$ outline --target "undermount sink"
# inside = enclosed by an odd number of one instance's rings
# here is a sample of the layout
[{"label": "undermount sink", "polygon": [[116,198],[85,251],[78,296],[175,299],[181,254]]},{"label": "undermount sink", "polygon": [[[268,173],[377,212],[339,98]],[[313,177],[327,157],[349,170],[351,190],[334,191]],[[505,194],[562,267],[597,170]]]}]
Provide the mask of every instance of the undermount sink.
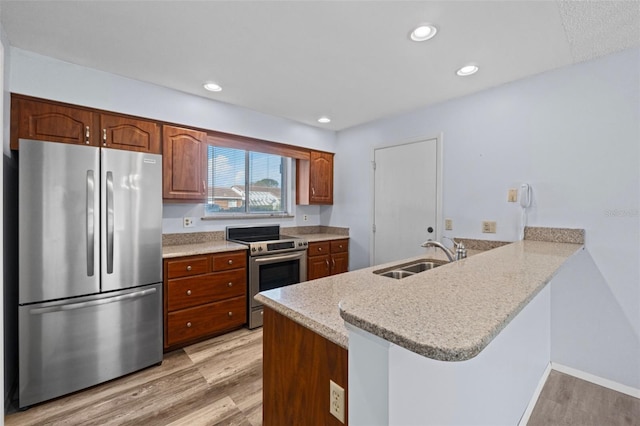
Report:
[{"label": "undermount sink", "polygon": [[401,264],[375,271],[373,273],[383,276],[395,279],[400,279],[420,273],[434,268],[450,262],[437,259],[421,259],[416,261]]},{"label": "undermount sink", "polygon": [[390,277],[390,278],[399,279],[404,278],[408,276],[415,275],[415,273],[413,272],[402,270],[391,270],[391,271],[380,273],[381,276]]}]

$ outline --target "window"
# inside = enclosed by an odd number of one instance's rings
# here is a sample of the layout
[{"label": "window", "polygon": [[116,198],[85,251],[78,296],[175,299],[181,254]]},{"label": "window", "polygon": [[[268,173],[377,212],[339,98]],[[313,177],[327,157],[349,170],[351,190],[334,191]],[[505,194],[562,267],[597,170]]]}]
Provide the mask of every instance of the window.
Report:
[{"label": "window", "polygon": [[287,214],[287,207],[286,174],[288,158],[282,156],[227,147],[214,146],[210,145],[208,149],[208,162],[207,166],[208,186],[208,194],[205,212],[210,215],[239,214]]}]

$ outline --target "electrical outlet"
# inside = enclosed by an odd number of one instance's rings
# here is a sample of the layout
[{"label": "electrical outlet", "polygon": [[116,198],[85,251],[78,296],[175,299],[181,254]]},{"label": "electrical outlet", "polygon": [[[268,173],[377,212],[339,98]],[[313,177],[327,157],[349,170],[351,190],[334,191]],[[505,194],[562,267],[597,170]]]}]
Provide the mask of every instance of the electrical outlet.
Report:
[{"label": "electrical outlet", "polygon": [[303,221],[308,221],[308,215],[304,214],[306,215],[303,215]]},{"label": "electrical outlet", "polygon": [[452,219],[445,219],[445,230],[453,230],[453,223]]},{"label": "electrical outlet", "polygon": [[345,404],[344,389],[331,380],[330,381],[330,413],[340,421],[343,423],[345,422]]},{"label": "electrical outlet", "polygon": [[482,224],[482,232],[485,233],[496,233],[496,222],[494,221],[483,221]]},{"label": "electrical outlet", "polygon": [[183,220],[183,227],[185,228],[189,228],[194,226],[194,219],[191,217],[184,217]]},{"label": "electrical outlet", "polygon": [[518,194],[517,189],[513,188],[512,188],[508,190],[508,202],[517,202],[517,198]]}]

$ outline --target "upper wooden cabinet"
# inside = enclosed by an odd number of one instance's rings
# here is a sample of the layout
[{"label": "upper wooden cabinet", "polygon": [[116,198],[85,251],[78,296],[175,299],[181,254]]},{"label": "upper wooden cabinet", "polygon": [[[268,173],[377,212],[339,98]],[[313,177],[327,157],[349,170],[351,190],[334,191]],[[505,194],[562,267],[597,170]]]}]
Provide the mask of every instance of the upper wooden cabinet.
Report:
[{"label": "upper wooden cabinet", "polygon": [[297,161],[297,183],[296,204],[333,204],[333,164],[334,154],[325,152],[315,151],[310,151],[310,161],[300,160]]},{"label": "upper wooden cabinet", "polygon": [[18,142],[20,138],[66,143],[108,147],[118,149],[161,154],[160,133],[159,125],[153,121],[81,107],[45,100],[27,97],[13,94],[12,98],[11,115],[11,149],[19,149]]},{"label": "upper wooden cabinet", "polygon": [[11,149],[17,150],[19,138],[51,141],[56,142],[97,146],[97,138],[92,133],[95,129],[94,123],[95,113],[87,109],[73,107],[45,101],[41,101],[12,95],[11,112],[11,136],[10,145]]},{"label": "upper wooden cabinet", "polygon": [[193,201],[202,202],[206,199],[207,145],[206,141],[207,135],[203,132],[179,127],[164,125],[163,132],[163,199],[173,201]]},{"label": "upper wooden cabinet", "polygon": [[103,147],[110,148],[152,153],[161,153],[160,133],[160,129],[158,124],[152,121],[128,118],[124,116],[100,113],[101,144]]}]

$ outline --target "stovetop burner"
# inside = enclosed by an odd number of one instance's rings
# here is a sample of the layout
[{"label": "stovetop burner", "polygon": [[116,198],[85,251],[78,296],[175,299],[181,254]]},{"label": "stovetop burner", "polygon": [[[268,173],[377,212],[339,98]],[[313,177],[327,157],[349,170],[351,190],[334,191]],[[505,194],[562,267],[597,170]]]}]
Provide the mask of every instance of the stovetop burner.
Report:
[{"label": "stovetop burner", "polygon": [[308,246],[308,242],[302,238],[289,236],[280,234],[280,225],[272,225],[270,226],[238,227],[226,227],[226,239],[233,242],[244,244],[249,246],[249,255],[255,256],[292,251],[306,250]]}]

